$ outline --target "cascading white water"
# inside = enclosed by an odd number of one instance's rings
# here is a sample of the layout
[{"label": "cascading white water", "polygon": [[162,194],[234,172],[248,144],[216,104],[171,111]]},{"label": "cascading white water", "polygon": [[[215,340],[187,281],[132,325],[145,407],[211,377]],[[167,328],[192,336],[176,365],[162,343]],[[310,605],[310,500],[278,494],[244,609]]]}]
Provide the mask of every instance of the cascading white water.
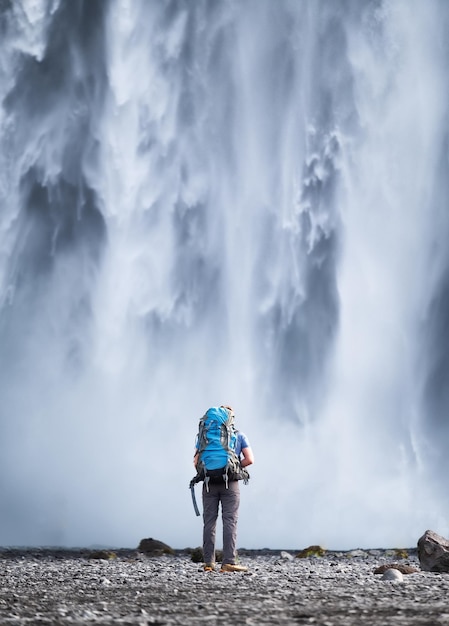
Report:
[{"label": "cascading white water", "polygon": [[412,545],[428,526],[446,535],[448,507],[441,495],[444,486],[447,377],[445,340],[448,258],[444,243],[448,229],[446,65],[449,7],[437,1],[265,0],[187,2],[20,0],[0,3],[0,283],[1,499],[0,544],[136,545],[143,536],[157,537],[179,548],[201,543],[201,522],[194,516],[187,487],[193,474],[192,453],[198,419],[211,404],[232,403],[257,456],[249,488],[243,486],[239,546],[297,547],[318,542],[332,548]]}]

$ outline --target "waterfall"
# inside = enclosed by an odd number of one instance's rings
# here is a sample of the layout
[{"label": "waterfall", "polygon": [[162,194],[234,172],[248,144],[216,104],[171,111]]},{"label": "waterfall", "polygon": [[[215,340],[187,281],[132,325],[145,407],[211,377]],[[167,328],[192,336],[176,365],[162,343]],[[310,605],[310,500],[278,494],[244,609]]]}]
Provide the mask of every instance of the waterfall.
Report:
[{"label": "waterfall", "polygon": [[232,404],[240,427],[250,439],[256,459],[249,487],[242,487],[239,546],[291,548],[319,543],[331,548],[412,546],[427,527],[447,536],[449,507],[445,492],[448,390],[449,254],[445,245],[449,229],[447,64],[449,8],[442,0],[197,0],[70,0],[5,0],[0,3],[0,449],[0,545],[137,545],[142,537],[153,536],[179,548],[201,544],[201,523],[193,514],[188,489],[198,420],[210,405]]}]

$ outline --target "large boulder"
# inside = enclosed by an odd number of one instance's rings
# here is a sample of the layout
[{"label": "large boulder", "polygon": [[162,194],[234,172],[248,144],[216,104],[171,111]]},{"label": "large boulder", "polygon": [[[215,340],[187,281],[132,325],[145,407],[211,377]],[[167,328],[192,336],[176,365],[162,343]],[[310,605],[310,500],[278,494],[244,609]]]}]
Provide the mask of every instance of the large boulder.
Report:
[{"label": "large boulder", "polygon": [[449,540],[448,540],[431,530],[426,530],[423,536],[418,541],[418,555],[421,567],[422,570],[434,572],[449,572]]}]

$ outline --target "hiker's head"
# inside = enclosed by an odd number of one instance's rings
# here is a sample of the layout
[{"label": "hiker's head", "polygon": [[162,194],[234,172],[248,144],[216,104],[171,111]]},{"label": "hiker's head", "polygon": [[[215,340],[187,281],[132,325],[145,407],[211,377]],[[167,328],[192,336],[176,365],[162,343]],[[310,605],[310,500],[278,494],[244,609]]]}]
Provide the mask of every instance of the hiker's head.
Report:
[{"label": "hiker's head", "polygon": [[232,407],[228,405],[221,405],[221,408],[225,408],[228,412],[230,417],[233,421],[235,418],[235,416],[234,411]]}]

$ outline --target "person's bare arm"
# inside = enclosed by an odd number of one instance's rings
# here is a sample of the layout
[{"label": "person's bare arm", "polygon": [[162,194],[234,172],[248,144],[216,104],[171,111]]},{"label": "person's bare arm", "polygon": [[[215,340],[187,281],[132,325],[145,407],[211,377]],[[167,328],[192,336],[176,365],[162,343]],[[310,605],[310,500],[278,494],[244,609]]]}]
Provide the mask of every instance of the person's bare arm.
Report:
[{"label": "person's bare arm", "polygon": [[193,461],[194,467],[197,468],[199,453],[198,451],[197,451],[194,456]]},{"label": "person's bare arm", "polygon": [[246,448],[242,448],[241,453],[242,451],[243,458],[241,461],[241,465],[242,467],[246,467],[254,463],[254,457],[252,449],[249,447],[244,447]]}]

